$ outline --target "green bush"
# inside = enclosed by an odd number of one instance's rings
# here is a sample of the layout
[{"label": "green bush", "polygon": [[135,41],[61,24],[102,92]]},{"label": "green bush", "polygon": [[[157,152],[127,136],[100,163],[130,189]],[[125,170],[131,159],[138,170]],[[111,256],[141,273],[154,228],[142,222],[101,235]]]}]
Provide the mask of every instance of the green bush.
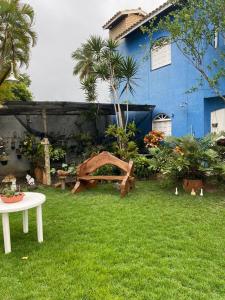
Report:
[{"label": "green bush", "polygon": [[128,124],[126,128],[122,128],[117,126],[114,124],[109,126],[106,131],[106,135],[114,138],[115,141],[112,144],[112,150],[114,154],[123,160],[130,161],[128,160],[132,159],[138,155],[138,147],[135,141],[134,140],[136,133],[137,130],[136,125],[134,122],[132,122]]},{"label": "green bush", "polygon": [[93,174],[93,175],[98,176],[109,175],[107,176],[114,175],[120,175],[121,171],[115,166],[108,164],[109,165],[105,165],[96,170]]},{"label": "green bush", "polygon": [[198,139],[192,136],[186,136],[178,138],[176,137],[169,137],[163,144],[156,148],[151,148],[149,151],[152,156],[151,161],[151,167],[152,171],[159,172],[174,180],[175,179],[203,179],[212,176],[225,176],[225,167],[224,152],[225,154],[224,146],[218,146],[216,137],[214,134],[200,139]]},{"label": "green bush", "polygon": [[137,178],[142,179],[148,179],[153,173],[151,169],[151,160],[148,158],[142,155],[138,155],[138,156],[134,158],[134,173]]}]

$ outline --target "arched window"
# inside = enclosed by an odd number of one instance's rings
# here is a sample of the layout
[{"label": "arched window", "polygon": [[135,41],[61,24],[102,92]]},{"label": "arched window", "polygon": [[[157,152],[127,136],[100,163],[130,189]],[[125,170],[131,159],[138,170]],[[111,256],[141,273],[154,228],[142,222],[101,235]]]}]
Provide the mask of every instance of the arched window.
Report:
[{"label": "arched window", "polygon": [[153,130],[157,130],[162,132],[166,135],[164,136],[171,136],[172,132],[172,122],[170,118],[167,114],[163,113],[159,113],[161,114],[156,115],[153,120],[152,124],[152,128]]},{"label": "arched window", "polygon": [[151,70],[154,70],[165,66],[171,64],[171,43],[165,38],[161,38],[157,41],[161,42],[158,45],[157,43],[152,47],[151,52]]}]

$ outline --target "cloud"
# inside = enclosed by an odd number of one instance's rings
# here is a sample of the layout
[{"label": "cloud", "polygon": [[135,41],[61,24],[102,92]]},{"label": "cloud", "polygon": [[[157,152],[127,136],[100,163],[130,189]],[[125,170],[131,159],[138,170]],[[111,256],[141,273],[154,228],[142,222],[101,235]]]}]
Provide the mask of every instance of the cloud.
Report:
[{"label": "cloud", "polygon": [[73,62],[70,54],[84,42],[93,34],[107,37],[107,32],[103,31],[102,26],[109,19],[118,11],[120,10],[140,7],[148,12],[163,3],[166,0],[144,0],[140,1],[132,0],[60,0],[26,0],[34,9],[36,14],[35,23],[35,29],[38,35],[38,42],[36,47],[32,49],[32,54],[29,68],[27,72],[31,75],[32,83],[31,88],[36,100],[42,100],[49,101],[53,100],[64,101],[84,101],[83,91],[81,91],[78,78],[72,76],[73,68]]}]

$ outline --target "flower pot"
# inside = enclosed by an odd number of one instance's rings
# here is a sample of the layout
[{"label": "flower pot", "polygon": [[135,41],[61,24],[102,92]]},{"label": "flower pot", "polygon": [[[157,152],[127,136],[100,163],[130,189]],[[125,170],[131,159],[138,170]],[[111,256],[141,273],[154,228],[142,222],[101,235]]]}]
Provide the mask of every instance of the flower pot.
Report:
[{"label": "flower pot", "polygon": [[183,182],[183,187],[186,192],[191,192],[193,188],[196,191],[201,189],[202,187],[203,189],[203,181],[200,179],[192,180],[194,179],[184,179]]},{"label": "flower pot", "polygon": [[38,183],[45,184],[46,184],[46,177],[44,168],[38,166],[36,167],[35,167],[34,171],[34,175],[35,179]]},{"label": "flower pot", "polygon": [[8,161],[9,160],[2,160],[1,163],[3,166],[7,165]]},{"label": "flower pot", "polygon": [[23,200],[24,196],[24,193],[20,193],[20,194],[8,197],[7,197],[3,195],[0,196],[2,201],[5,203],[15,203]]},{"label": "flower pot", "polygon": [[66,177],[70,174],[69,173],[68,171],[61,170],[57,170],[57,173],[58,177]]}]

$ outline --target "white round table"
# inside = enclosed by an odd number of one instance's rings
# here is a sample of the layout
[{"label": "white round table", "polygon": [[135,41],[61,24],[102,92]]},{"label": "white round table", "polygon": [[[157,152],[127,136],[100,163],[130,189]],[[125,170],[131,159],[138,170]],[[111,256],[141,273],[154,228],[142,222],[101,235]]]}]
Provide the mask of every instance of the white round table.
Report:
[{"label": "white round table", "polygon": [[5,252],[6,254],[11,252],[10,226],[9,225],[9,213],[17,212],[22,211],[23,213],[23,231],[24,233],[28,233],[28,210],[36,207],[37,225],[37,233],[38,241],[39,243],[43,242],[43,234],[42,211],[42,204],[45,202],[46,198],[44,194],[31,192],[26,192],[24,197],[22,201],[16,203],[12,203],[10,204],[4,203],[0,198],[0,212],[2,215],[3,236],[4,238],[4,246]]}]

